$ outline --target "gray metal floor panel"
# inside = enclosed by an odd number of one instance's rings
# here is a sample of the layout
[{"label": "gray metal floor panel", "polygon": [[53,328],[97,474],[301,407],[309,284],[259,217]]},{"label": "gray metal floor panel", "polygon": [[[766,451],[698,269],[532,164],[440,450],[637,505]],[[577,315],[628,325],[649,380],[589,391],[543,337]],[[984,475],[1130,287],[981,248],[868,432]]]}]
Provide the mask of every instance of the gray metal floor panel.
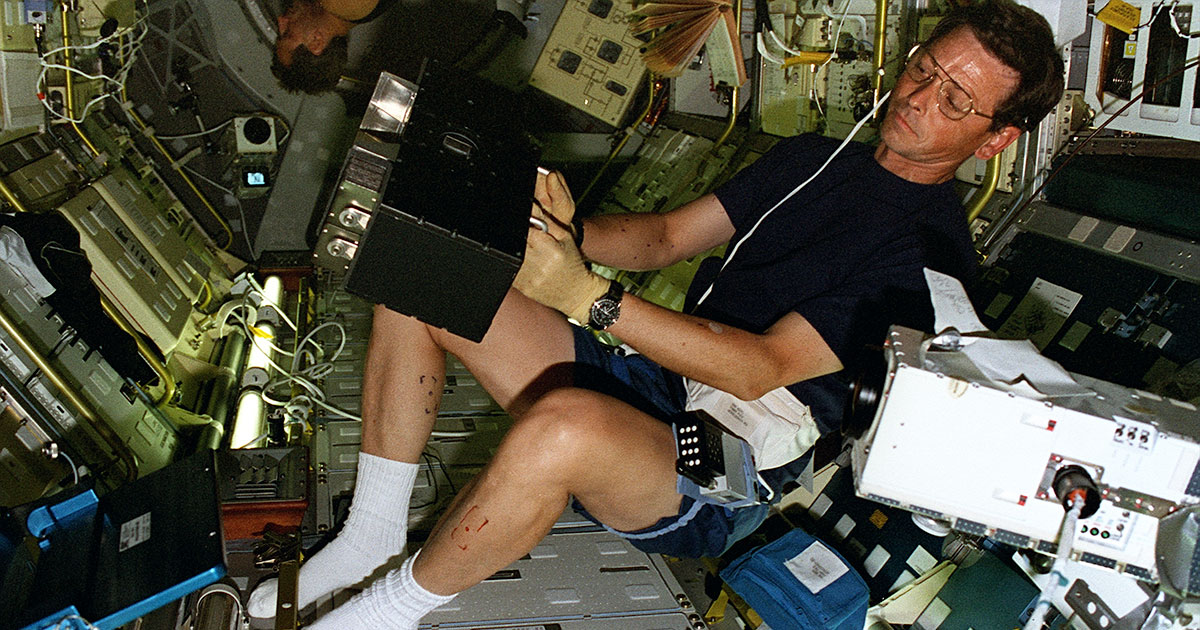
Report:
[{"label": "gray metal floor panel", "polygon": [[446,628],[469,628],[473,630],[694,630],[694,626],[688,615],[681,612],[676,613],[652,614],[607,618],[601,617],[573,620],[544,621],[510,620],[483,624],[472,622],[439,624],[435,626],[420,625],[421,629]]},{"label": "gray metal floor panel", "polygon": [[[491,578],[465,591],[449,603],[427,615],[422,622],[422,628],[499,627],[536,624],[586,622],[593,628],[599,620],[613,620],[613,628],[644,627],[619,623],[650,616],[686,622],[696,611],[682,605],[689,600],[661,557],[637,551],[628,541],[606,531],[586,532],[553,532],[526,556]],[[692,627],[686,623],[679,625],[649,625],[653,628]]]}]

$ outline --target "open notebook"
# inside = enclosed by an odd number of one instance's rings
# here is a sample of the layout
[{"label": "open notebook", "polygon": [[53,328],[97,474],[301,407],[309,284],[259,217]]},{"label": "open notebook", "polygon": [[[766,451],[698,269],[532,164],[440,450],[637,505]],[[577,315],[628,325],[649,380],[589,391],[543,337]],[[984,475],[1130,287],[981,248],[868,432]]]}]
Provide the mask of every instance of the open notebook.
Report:
[{"label": "open notebook", "polygon": [[630,12],[632,32],[636,35],[651,33],[652,37],[643,50],[643,59],[650,70],[666,77],[678,76],[705,45],[715,84],[741,86],[747,77],[740,41],[740,29],[731,0],[652,0],[640,3]]}]

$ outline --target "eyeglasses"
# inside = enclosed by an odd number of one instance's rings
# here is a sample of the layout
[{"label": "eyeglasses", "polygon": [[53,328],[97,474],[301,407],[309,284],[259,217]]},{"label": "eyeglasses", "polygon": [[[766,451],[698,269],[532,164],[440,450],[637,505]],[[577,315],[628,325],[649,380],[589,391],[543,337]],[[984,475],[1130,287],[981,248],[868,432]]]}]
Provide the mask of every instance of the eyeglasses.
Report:
[{"label": "eyeglasses", "polygon": [[993,115],[983,114],[975,109],[972,98],[923,47],[917,46],[912,49],[905,72],[911,80],[919,84],[926,83],[936,78],[938,70],[944,76],[939,84],[937,104],[939,111],[948,118],[954,120],[961,120],[972,114],[993,120]]}]

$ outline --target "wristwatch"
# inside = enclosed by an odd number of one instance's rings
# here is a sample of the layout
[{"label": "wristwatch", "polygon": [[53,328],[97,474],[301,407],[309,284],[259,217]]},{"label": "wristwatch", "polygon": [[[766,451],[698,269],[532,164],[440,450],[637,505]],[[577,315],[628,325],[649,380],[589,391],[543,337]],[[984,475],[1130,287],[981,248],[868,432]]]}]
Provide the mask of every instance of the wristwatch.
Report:
[{"label": "wristwatch", "polygon": [[608,291],[594,302],[590,308],[588,326],[596,330],[605,330],[616,322],[620,315],[620,306],[624,291],[623,285],[618,280],[611,280]]}]

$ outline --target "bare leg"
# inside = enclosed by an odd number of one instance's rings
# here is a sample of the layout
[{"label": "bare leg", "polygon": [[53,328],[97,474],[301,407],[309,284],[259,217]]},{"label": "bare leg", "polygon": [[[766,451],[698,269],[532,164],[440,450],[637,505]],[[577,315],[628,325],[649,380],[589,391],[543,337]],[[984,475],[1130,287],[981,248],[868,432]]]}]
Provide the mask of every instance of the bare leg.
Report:
[{"label": "bare leg", "polygon": [[436,419],[445,379],[445,352],[433,342],[426,324],[382,307],[376,307],[363,377],[362,413],[363,417],[362,451],[396,461],[417,464]]},{"label": "bare leg", "polygon": [[[419,460],[436,419],[445,379],[445,353],[448,349],[461,359],[501,405],[518,415],[544,391],[569,383],[569,374],[552,366],[568,367],[574,356],[571,332],[563,317],[511,291],[482,343],[472,343],[385,308],[376,306],[363,379],[363,433],[362,454],[350,515],[338,536],[301,567],[298,603],[301,609],[325,594],[358,583],[390,559],[403,557],[409,500]],[[252,616],[261,618],[275,615],[277,583],[271,579],[256,588],[247,605]]]},{"label": "bare leg", "polygon": [[511,430],[491,462],[457,498],[438,524],[414,565],[413,574],[419,584],[434,593],[453,594],[481,581],[526,554],[546,535],[573,495],[592,513],[615,529],[629,531],[651,526],[659,519],[677,513],[681,497],[675,492],[675,452],[670,427],[622,402],[588,390],[559,389],[541,399],[526,418]]},{"label": "bare leg", "polygon": [[336,630],[347,626],[415,630],[421,617],[456,593],[478,582],[527,553],[544,537],[573,494],[595,515],[616,529],[642,529],[678,511],[681,498],[675,491],[674,446],[669,427],[620,401],[588,390],[562,388],[543,396],[508,434],[492,461],[456,498],[417,557],[376,582],[365,591],[318,621],[312,630]]}]

